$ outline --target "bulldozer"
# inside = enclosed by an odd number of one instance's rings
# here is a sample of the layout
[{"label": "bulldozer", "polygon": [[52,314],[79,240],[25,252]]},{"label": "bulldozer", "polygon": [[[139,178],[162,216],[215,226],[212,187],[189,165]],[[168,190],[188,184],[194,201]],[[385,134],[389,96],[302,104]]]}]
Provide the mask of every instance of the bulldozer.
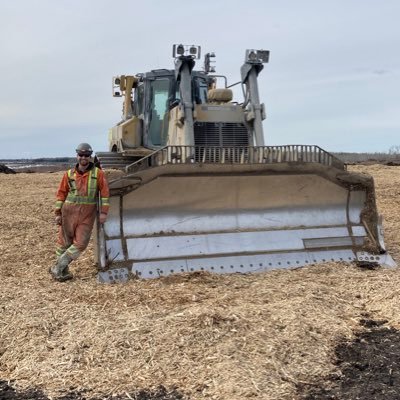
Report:
[{"label": "bulldozer", "polygon": [[[258,78],[271,54],[266,50],[247,49],[239,81],[229,86],[226,76],[215,74],[215,53],[205,53],[203,68],[195,71],[195,64],[201,57],[201,46],[177,44],[173,46],[174,69],[155,69],[148,72],[113,77],[113,96],[123,98],[123,119],[109,131],[109,151],[97,154],[103,168],[119,169],[117,176],[110,180],[110,211],[106,224],[96,226],[96,256],[98,267],[98,280],[105,283],[124,282],[132,278],[156,278],[172,274],[205,271],[216,273],[250,273],[282,268],[294,268],[331,261],[353,262],[394,267],[395,263],[386,250],[383,238],[382,220],[377,211],[373,178],[369,175],[350,172],[342,161],[316,145],[293,145],[269,146],[264,143],[263,121],[266,117],[265,108],[259,97]],[[242,89],[243,98],[239,101],[233,99],[233,86]]]}]

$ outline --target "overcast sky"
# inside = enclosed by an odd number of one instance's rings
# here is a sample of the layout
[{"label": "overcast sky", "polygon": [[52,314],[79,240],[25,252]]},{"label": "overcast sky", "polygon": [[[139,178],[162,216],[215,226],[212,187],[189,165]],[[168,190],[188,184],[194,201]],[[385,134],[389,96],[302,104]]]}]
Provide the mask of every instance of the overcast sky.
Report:
[{"label": "overcast sky", "polygon": [[171,53],[172,43],[201,44],[203,53],[215,51],[217,73],[226,75],[230,84],[240,80],[240,69],[247,48],[270,49],[270,61],[259,76],[260,97],[266,106],[268,117],[264,122],[265,144],[316,144],[329,151],[355,151],[364,152],[387,151],[391,146],[400,144],[400,0],[394,0],[232,0],[170,1],[100,0],[0,0],[0,158],[28,158],[70,156],[79,142],[87,141],[98,151],[107,151],[107,132],[121,117],[121,99],[111,97],[111,79],[113,75],[138,73],[157,68],[174,68]]}]

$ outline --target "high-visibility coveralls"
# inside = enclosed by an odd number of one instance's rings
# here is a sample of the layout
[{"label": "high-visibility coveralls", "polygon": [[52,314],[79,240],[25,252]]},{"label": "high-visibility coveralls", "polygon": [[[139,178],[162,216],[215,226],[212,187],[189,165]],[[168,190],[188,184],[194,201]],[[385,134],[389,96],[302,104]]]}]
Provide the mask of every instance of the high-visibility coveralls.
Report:
[{"label": "high-visibility coveralls", "polygon": [[62,180],[57,191],[56,200],[55,215],[62,215],[62,221],[59,227],[56,254],[59,259],[63,256],[71,260],[76,259],[86,248],[89,242],[96,215],[98,200],[98,195],[100,198],[100,212],[107,214],[109,209],[109,190],[106,178],[104,172],[91,162],[83,173],[78,169],[78,165],[64,173]]}]

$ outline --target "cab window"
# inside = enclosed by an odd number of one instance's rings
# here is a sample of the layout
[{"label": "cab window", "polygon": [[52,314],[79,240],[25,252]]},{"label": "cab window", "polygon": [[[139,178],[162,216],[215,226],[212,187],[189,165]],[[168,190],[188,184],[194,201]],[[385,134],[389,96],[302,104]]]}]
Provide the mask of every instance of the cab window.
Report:
[{"label": "cab window", "polygon": [[166,134],[168,126],[168,104],[170,85],[170,79],[166,78],[159,78],[151,82],[151,97],[150,120],[148,133],[152,145],[156,146],[165,145],[167,138]]}]

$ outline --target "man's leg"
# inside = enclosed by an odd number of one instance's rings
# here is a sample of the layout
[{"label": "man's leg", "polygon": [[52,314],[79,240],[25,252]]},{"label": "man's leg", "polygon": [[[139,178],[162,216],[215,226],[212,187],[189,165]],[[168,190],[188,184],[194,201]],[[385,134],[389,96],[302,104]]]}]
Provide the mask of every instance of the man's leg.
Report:
[{"label": "man's leg", "polygon": [[87,247],[89,243],[95,219],[95,215],[90,215],[85,218],[83,218],[81,222],[76,226],[73,241],[66,251],[67,254],[74,260],[78,258],[81,254]]},{"label": "man's leg", "polygon": [[[74,213],[68,213],[68,218],[65,218],[63,213],[63,222],[60,228],[57,242],[58,246],[56,253],[58,257],[57,263],[50,271],[54,278],[60,281],[64,281],[72,278],[72,276],[69,272],[68,267],[71,262],[77,259],[80,255],[87,247],[89,243],[96,215],[95,207],[84,207],[86,208],[81,208],[79,213],[77,208],[74,208]],[[76,220],[79,216],[80,220]]]},{"label": "man's leg", "polygon": [[68,267],[72,260],[72,259],[67,252],[64,252],[58,259],[56,265],[51,268],[50,272],[55,280],[63,282],[64,281],[72,279],[72,274],[69,273]]},{"label": "man's leg", "polygon": [[68,267],[70,263],[73,259],[66,251],[70,248],[73,241],[74,221],[69,214],[67,219],[63,213],[62,223],[59,227],[57,242],[56,255],[57,258],[56,263],[49,271],[55,280],[64,281],[72,279],[72,275],[69,272]]}]

